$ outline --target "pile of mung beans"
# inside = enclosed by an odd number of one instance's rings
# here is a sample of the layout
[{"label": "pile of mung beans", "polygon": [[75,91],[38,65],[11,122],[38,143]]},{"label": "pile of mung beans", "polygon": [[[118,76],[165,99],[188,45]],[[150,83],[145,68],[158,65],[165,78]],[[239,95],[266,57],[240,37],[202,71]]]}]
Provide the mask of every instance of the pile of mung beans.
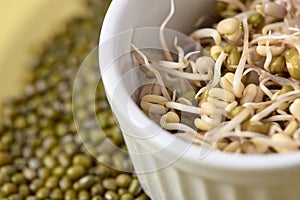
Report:
[{"label": "pile of mung beans", "polygon": [[[143,192],[138,180],[134,174],[118,171],[104,165],[98,160],[105,159],[117,162],[120,157],[112,152],[97,155],[99,159],[94,158],[84,147],[76,132],[72,111],[72,89],[75,75],[83,60],[98,43],[100,26],[106,10],[110,2],[109,0],[86,0],[88,15],[75,17],[66,24],[66,29],[56,36],[42,47],[39,54],[33,61],[30,68],[31,80],[24,87],[24,92],[20,96],[9,99],[3,103],[0,122],[0,199],[15,200],[43,200],[48,199],[59,200],[63,199],[70,200],[147,200],[148,198]],[[122,137],[111,112],[104,93],[103,86],[99,82],[95,102],[98,120],[106,134],[114,143],[122,148],[126,148]],[[77,123],[83,123],[89,120],[89,116],[94,114],[87,108]],[[92,131],[88,134],[100,144],[103,138],[99,138],[97,131]],[[85,103],[85,97],[81,96],[81,102]]]},{"label": "pile of mung beans", "polygon": [[[153,56],[148,58],[144,53],[133,45],[133,54],[141,65],[141,69],[147,69],[149,79],[155,79],[157,84],[149,84],[142,87],[139,94],[139,103],[142,110],[163,128],[188,140],[192,139],[194,143],[225,152],[251,154],[281,153],[298,151],[300,146],[300,0],[217,0],[215,5],[219,16],[218,22],[211,27],[203,27],[191,33],[190,37],[197,41],[204,49],[199,53],[197,48],[185,52],[185,46],[179,46],[174,38],[174,47],[177,51],[177,55],[170,53],[162,33],[160,37],[165,60],[158,60]],[[166,18],[161,27],[161,33],[170,18]],[[169,16],[173,14],[175,10],[171,9]],[[172,8],[175,1],[171,0]],[[179,87],[175,84],[183,84]]]}]

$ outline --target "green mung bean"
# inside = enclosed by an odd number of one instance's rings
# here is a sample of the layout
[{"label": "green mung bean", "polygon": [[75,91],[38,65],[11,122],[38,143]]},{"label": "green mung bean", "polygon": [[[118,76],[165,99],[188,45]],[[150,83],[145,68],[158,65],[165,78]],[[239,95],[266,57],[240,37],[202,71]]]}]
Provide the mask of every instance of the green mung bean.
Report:
[{"label": "green mung bean", "polygon": [[145,194],[141,194],[141,195],[134,199],[137,200],[147,200],[148,199],[146,195]]},{"label": "green mung bean", "polygon": [[72,186],[72,182],[69,178],[64,176],[64,177],[61,178],[59,182],[59,187],[64,191],[65,191],[71,188]]},{"label": "green mung bean", "polygon": [[65,173],[65,167],[61,166],[59,166],[55,167],[52,171],[52,174],[57,177],[59,178],[63,176]]},{"label": "green mung bean", "polygon": [[103,195],[105,190],[103,186],[101,185],[103,184],[98,184],[100,183],[96,184],[91,187],[91,193],[93,196],[96,195]]},{"label": "green mung bean", "polygon": [[63,199],[63,191],[61,189],[57,188],[53,189],[55,190],[52,190],[49,197],[51,198],[49,199]]},{"label": "green mung bean", "polygon": [[16,184],[18,185],[26,182],[26,180],[23,174],[21,173],[17,173],[15,174],[11,177],[11,181]]},{"label": "green mung bean", "polygon": [[83,177],[78,181],[79,185],[79,189],[87,189],[91,187],[91,186],[97,182],[97,177],[91,176],[92,175],[88,175]]},{"label": "green mung bean", "polygon": [[4,185],[3,184],[10,181],[10,176],[9,175],[2,172],[0,172],[0,185]]},{"label": "green mung bean", "polygon": [[81,200],[89,200],[90,199],[90,195],[88,191],[86,190],[80,190],[78,195],[78,199]]},{"label": "green mung bean", "polygon": [[131,194],[135,195],[139,193],[141,191],[141,187],[137,179],[133,179],[130,185],[129,186],[128,190]]},{"label": "green mung bean", "polygon": [[132,180],[132,178],[127,174],[121,174],[117,176],[116,179],[116,184],[120,187],[121,187],[125,188],[129,186]]},{"label": "green mung bean", "polygon": [[127,193],[127,188],[118,188],[117,192],[119,196],[120,195],[121,196],[122,195],[126,193]]},{"label": "green mung bean", "polygon": [[78,179],[79,178],[84,175],[85,171],[84,167],[83,167],[80,165],[75,165],[73,166],[72,166],[68,168],[66,173],[69,179],[74,180]]},{"label": "green mung bean", "polygon": [[36,192],[37,190],[43,186],[43,181],[39,179],[35,179],[30,183],[29,187],[32,192]]},{"label": "green mung bean", "polygon": [[56,160],[53,156],[49,155],[46,155],[43,160],[43,165],[49,169],[53,169],[57,164]]},{"label": "green mung bean", "polygon": [[91,200],[104,200],[104,198],[98,195],[94,196],[93,196]]},{"label": "green mung bean", "polygon": [[38,177],[43,180],[47,179],[50,175],[51,174],[51,170],[45,167],[42,167],[38,169]]},{"label": "green mung bean", "polygon": [[24,199],[26,197],[30,194],[30,190],[27,184],[23,184],[21,185],[20,185],[18,189],[18,193],[21,194],[21,195]]},{"label": "green mung bean", "polygon": [[50,189],[53,189],[57,187],[59,182],[59,179],[57,177],[53,176],[49,177],[46,179],[45,186],[46,187]]},{"label": "green mung bean", "polygon": [[48,188],[41,188],[39,189],[38,189],[36,193],[36,197],[39,199],[45,199],[49,197],[50,191]]},{"label": "green mung bean", "polygon": [[1,191],[6,197],[17,192],[17,186],[15,184],[11,183],[6,183],[1,187]]},{"label": "green mung bean", "polygon": [[117,189],[117,185],[115,179],[111,178],[108,178],[104,179],[102,183],[104,188],[108,190],[115,190]]},{"label": "green mung bean", "polygon": [[108,190],[104,195],[104,197],[108,200],[119,200],[119,196],[116,192],[112,190]]},{"label": "green mung bean", "polygon": [[21,200],[24,198],[19,194],[12,194],[14,195],[10,195],[8,198],[8,200]]},{"label": "green mung bean", "polygon": [[71,200],[76,199],[76,191],[71,189],[69,189],[65,192],[64,197],[64,199],[67,200]]},{"label": "green mung bean", "polygon": [[120,199],[121,200],[134,200],[134,198],[132,194],[130,193],[126,193],[122,195]]},{"label": "green mung bean", "polygon": [[11,164],[13,159],[9,153],[4,152],[0,152],[0,166],[5,166],[3,165]]},{"label": "green mung bean", "polygon": [[86,168],[87,168],[91,167],[92,163],[91,158],[90,160],[89,156],[80,154],[76,155],[75,155],[73,159],[73,164],[76,165],[81,165],[85,167]]}]

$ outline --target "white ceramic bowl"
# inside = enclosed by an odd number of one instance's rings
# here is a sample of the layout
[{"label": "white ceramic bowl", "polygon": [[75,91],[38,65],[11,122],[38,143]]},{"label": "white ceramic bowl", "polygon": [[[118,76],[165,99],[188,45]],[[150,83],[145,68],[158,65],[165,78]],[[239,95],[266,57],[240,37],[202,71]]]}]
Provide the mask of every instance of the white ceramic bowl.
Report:
[{"label": "white ceramic bowl", "polygon": [[[138,84],[132,75],[124,79],[123,69],[134,65],[128,56],[118,57],[129,51],[133,28],[146,27],[159,27],[169,12],[170,0],[114,0],[109,9],[104,22],[100,40],[100,67],[103,74],[103,79],[109,101],[122,129],[133,163],[144,190],[154,200],[266,200],[298,200],[300,196],[300,153],[295,153],[280,155],[236,155],[219,152],[210,152],[203,148],[193,145],[181,140],[161,129],[155,123],[151,123],[131,98],[131,90]],[[175,14],[167,27],[187,34],[194,29],[193,24],[201,16],[205,16],[207,20],[213,17],[213,11],[214,1],[208,0],[175,0]],[[123,32],[129,30],[126,35],[118,38]]]}]

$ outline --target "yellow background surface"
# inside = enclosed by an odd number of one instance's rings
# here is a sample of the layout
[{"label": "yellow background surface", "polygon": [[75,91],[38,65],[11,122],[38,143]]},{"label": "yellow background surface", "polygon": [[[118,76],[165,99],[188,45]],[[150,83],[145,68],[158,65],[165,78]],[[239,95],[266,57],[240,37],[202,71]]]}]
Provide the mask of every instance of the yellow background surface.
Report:
[{"label": "yellow background surface", "polygon": [[0,102],[7,97],[17,95],[23,87],[22,86],[28,74],[27,66],[29,65],[30,59],[37,51],[36,49],[39,47],[56,32],[63,28],[64,21],[77,14],[84,13],[84,6],[80,0],[2,0],[0,2],[0,68]]}]

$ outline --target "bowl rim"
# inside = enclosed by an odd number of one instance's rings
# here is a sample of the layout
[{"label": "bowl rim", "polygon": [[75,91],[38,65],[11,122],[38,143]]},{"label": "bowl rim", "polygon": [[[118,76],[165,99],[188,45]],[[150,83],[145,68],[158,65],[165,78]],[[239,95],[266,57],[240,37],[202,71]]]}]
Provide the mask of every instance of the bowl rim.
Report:
[{"label": "bowl rim", "polygon": [[[222,169],[232,169],[244,171],[271,170],[289,168],[294,168],[300,166],[300,152],[295,152],[280,154],[247,155],[243,154],[235,154],[217,151],[211,151],[208,156],[205,157],[205,159],[197,160],[197,156],[199,156],[199,151],[203,148],[195,145],[191,145],[189,149],[185,152],[182,158],[196,164],[212,166],[213,167]],[[100,37],[99,45],[110,39],[114,36],[120,33],[117,24],[123,19],[122,14],[127,6],[128,1],[114,0],[111,4],[108,10],[103,23],[101,32]],[[119,116],[126,120],[126,123],[130,123],[130,121],[126,114],[118,111],[123,109],[124,105],[119,105],[114,104],[114,108],[113,111],[118,113]],[[130,104],[134,104],[133,107],[136,111],[140,109],[132,99],[130,95],[126,92],[126,98],[130,99]],[[167,139],[172,139],[173,137],[168,131],[162,130],[163,137]],[[103,79],[105,90],[108,91],[109,85],[109,80]],[[164,146],[164,141],[156,139],[155,144],[159,146]],[[118,78],[118,74],[109,74],[110,77]],[[174,155],[178,154],[174,148],[174,151],[168,152]],[[99,51],[99,62],[101,63],[101,57]],[[111,66],[115,65],[117,67],[115,63]],[[110,96],[107,97],[110,99]]]}]

